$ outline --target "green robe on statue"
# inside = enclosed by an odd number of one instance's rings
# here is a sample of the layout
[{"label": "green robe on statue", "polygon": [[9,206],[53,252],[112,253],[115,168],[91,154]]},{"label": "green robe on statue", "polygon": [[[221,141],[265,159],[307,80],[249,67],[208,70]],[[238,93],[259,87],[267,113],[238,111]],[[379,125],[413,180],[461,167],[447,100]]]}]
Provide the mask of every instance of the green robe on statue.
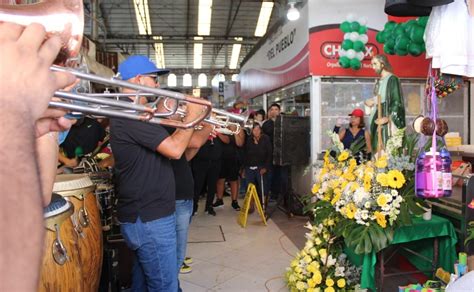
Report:
[{"label": "green robe on statue", "polygon": [[[401,90],[399,79],[394,74],[389,74],[389,75],[379,80],[378,85],[378,92],[376,91],[381,97],[382,111],[382,117],[388,117],[390,121],[382,126],[382,137],[383,145],[386,145],[388,139],[396,129],[401,129],[406,127],[404,101]],[[372,110],[370,118],[370,128],[372,149],[377,150],[378,137],[377,132],[378,125],[374,122],[378,119],[378,112],[377,99],[375,96],[375,104]]]}]

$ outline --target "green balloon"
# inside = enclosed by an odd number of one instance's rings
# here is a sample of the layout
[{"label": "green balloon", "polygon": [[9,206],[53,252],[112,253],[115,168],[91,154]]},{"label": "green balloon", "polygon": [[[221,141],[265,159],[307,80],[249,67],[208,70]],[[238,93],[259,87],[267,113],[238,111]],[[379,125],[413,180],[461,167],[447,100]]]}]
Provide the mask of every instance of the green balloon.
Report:
[{"label": "green balloon", "polygon": [[423,38],[424,32],[424,28],[418,25],[414,25],[412,30],[410,34],[410,38],[413,42],[421,44],[424,42]]},{"label": "green balloon", "polygon": [[398,37],[395,44],[394,48],[397,52],[397,50],[407,51],[408,46],[410,43],[410,39],[407,37],[403,35],[399,37]]},{"label": "green balloon", "polygon": [[348,57],[344,56],[339,59],[339,63],[341,66],[341,67],[345,68],[349,68],[350,66],[350,59]]},{"label": "green balloon", "polygon": [[400,56],[404,56],[408,54],[408,51],[406,50],[395,50],[395,54]]},{"label": "green balloon", "polygon": [[419,17],[417,20],[418,25],[423,26],[421,27],[426,27],[426,25],[428,21],[429,17],[427,16],[423,16],[425,17]]},{"label": "green balloon", "polygon": [[350,67],[354,70],[359,70],[361,67],[361,62],[356,58],[354,58],[350,60]]},{"label": "green balloon", "polygon": [[356,52],[365,51],[365,46],[363,42],[361,41],[355,41],[353,44],[353,48]]},{"label": "green balloon", "polygon": [[361,27],[359,22],[355,21],[351,23],[350,26],[352,32],[357,32],[360,28]]},{"label": "green balloon", "polygon": [[351,40],[347,39],[343,41],[341,45],[343,49],[347,51],[347,50],[352,49],[353,49],[353,42]]},{"label": "green balloon", "polygon": [[389,38],[391,39],[387,39],[384,46],[385,49],[385,45],[386,46],[392,49],[393,50],[395,46],[396,43],[394,38]]},{"label": "green balloon", "polygon": [[422,45],[413,42],[409,44],[408,49],[408,53],[413,56],[418,56],[422,54],[423,52],[423,50]]},{"label": "green balloon", "polygon": [[393,30],[395,28],[396,24],[394,21],[391,21],[387,22],[384,26],[384,30]]},{"label": "green balloon", "polygon": [[384,31],[379,31],[376,35],[376,41],[380,43],[385,43],[386,39],[385,41],[385,36]]},{"label": "green balloon", "polygon": [[399,24],[399,26],[398,24],[394,30],[395,35],[398,36],[403,35],[405,34],[405,30],[404,26],[403,26]]},{"label": "green balloon", "polygon": [[340,28],[344,33],[350,32],[351,30],[351,26],[349,22],[347,21],[343,21],[345,22],[341,23]]},{"label": "green balloon", "polygon": [[367,30],[367,27],[365,26],[360,26],[359,30],[358,31],[359,34],[366,34]]},{"label": "green balloon", "polygon": [[392,55],[394,55],[395,52],[393,47],[386,46],[388,45],[386,43],[383,48],[384,48],[384,52],[387,54]]}]

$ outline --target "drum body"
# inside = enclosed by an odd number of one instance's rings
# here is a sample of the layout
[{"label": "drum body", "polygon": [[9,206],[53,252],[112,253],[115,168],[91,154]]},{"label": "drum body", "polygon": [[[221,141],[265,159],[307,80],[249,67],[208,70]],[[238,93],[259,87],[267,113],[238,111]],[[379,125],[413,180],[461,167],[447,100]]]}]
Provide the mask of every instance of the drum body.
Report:
[{"label": "drum body", "polygon": [[73,224],[78,237],[79,256],[81,260],[84,284],[84,291],[97,291],[100,279],[102,263],[103,249],[102,228],[99,208],[95,194],[94,195],[95,186],[87,175],[81,174],[57,175],[53,191],[64,197],[74,205]]},{"label": "drum body", "polygon": [[77,240],[77,235],[73,227],[71,217],[74,212],[74,206],[59,195],[53,194],[51,202],[44,210],[46,232],[40,279],[39,291],[83,291],[83,282],[82,267],[78,251]]},{"label": "drum body", "polygon": [[95,193],[96,197],[100,204],[100,208],[102,215],[102,221],[103,231],[109,231],[114,223],[113,217],[116,215],[114,214],[115,198],[114,188],[113,184],[107,183],[98,183]]}]

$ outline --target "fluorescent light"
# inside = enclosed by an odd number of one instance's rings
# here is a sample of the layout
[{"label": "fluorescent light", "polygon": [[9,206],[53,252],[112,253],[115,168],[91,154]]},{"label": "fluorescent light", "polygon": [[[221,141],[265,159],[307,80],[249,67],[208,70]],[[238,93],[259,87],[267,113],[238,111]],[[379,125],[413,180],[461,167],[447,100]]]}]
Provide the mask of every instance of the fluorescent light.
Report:
[{"label": "fluorescent light", "polygon": [[294,7],[295,3],[290,3],[290,8],[288,10],[287,15],[287,19],[291,21],[294,21],[299,19],[300,15],[300,13],[298,9]]},{"label": "fluorescent light", "polygon": [[232,52],[229,67],[231,69],[236,69],[239,58],[241,47],[243,45],[239,44],[233,44]]},{"label": "fluorescent light", "polygon": [[198,35],[210,35],[210,30],[212,14],[212,0],[199,0],[198,22]]},{"label": "fluorescent light", "polygon": [[254,36],[255,35],[256,37],[260,37],[264,36],[267,30],[272,11],[274,4],[273,2],[262,2],[261,8],[255,32]]},{"label": "fluorescent light", "polygon": [[133,0],[136,18],[140,36],[141,35],[145,35],[152,34],[150,19],[148,4],[148,0]]},{"label": "fluorescent light", "polygon": [[[202,60],[203,44],[201,43],[194,43],[194,69],[201,69],[202,67]],[[196,37],[193,39],[197,40],[201,40],[204,38],[200,37]]]},{"label": "fluorescent light", "polygon": [[[165,68],[164,48],[162,42],[158,43],[154,43],[155,54],[156,64],[158,68]],[[156,40],[162,40],[162,37],[160,36],[154,36],[156,37],[152,37]]]}]

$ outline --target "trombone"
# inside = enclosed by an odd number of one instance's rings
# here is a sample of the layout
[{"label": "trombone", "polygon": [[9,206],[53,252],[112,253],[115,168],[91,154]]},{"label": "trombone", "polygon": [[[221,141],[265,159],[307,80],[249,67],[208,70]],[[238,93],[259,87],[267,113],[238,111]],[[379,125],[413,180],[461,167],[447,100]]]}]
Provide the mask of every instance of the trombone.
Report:
[{"label": "trombone", "polygon": [[[240,115],[231,113],[221,109],[211,108],[211,115],[210,115],[201,121],[211,124],[215,126],[217,132],[228,135],[234,135],[239,133],[242,127],[246,127],[249,115],[247,114]],[[178,102],[171,106],[168,105],[168,99],[166,99],[163,104],[164,108],[169,111],[168,113],[173,111],[180,116],[183,117],[185,116],[185,111],[178,106]],[[199,130],[203,127],[197,126],[196,125],[195,129]],[[232,126],[235,129],[231,129]]]},{"label": "trombone", "polygon": [[[56,91],[54,96],[64,99],[88,103],[83,105],[56,101],[50,101],[50,106],[94,115],[124,118],[149,122],[155,124],[180,128],[191,128],[197,125],[209,115],[212,109],[211,102],[180,93],[136,84],[114,78],[107,78],[55,65],[51,67],[51,70],[57,72],[68,72],[79,78],[93,82],[106,85],[132,89],[136,90],[136,93],[106,94],[93,94],[89,95],[60,91]],[[178,103],[173,107],[167,108],[168,112],[164,113],[158,113],[156,107],[156,103],[149,105],[138,104],[138,98],[135,99],[135,103],[117,100],[113,100],[106,97],[123,96],[154,96],[170,98],[182,102],[189,102],[201,105],[204,107],[203,113],[196,119],[187,123],[166,119],[163,117],[173,116],[178,110]]]}]

